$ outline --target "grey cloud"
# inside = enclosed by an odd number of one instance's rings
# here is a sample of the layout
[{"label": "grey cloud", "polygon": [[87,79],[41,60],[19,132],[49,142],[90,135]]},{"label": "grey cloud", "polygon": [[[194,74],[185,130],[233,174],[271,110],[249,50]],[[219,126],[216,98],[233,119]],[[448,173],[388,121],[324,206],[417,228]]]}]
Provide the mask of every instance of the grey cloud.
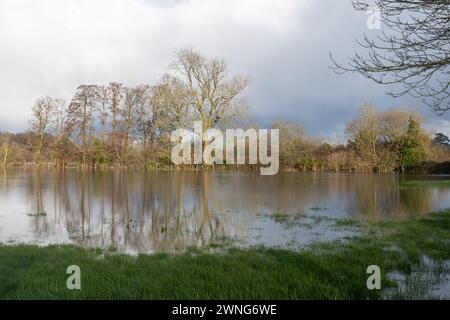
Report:
[{"label": "grey cloud", "polygon": [[370,101],[380,109],[408,106],[421,110],[430,124],[437,123],[445,130],[450,116],[440,118],[427,110],[420,101],[407,97],[393,99],[384,93],[385,89],[357,75],[336,75],[329,68],[329,50],[341,60],[358,50],[353,40],[366,32],[366,15],[354,11],[348,1],[310,0],[281,1],[277,0],[180,0],[176,1],[148,0],[85,0],[73,1],[43,0],[36,4],[34,0],[0,1],[0,84],[2,91],[0,110],[0,130],[26,128],[30,106],[37,97],[48,94],[69,98],[79,83],[107,83],[111,81],[120,81],[130,85],[155,82],[166,69],[176,48],[193,47],[210,56],[220,56],[226,59],[234,72],[248,74],[253,81],[244,95],[256,119],[266,126],[275,120],[299,121],[311,133],[332,140],[342,140],[346,121],[357,114],[358,110],[365,101]]}]

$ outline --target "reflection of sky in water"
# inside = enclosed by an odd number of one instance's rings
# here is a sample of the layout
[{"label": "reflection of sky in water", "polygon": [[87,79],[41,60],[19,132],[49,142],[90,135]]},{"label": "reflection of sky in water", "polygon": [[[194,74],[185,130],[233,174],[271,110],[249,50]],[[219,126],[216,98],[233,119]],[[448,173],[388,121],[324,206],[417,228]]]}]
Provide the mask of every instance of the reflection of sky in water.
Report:
[{"label": "reflection of sky in water", "polygon": [[[450,207],[450,188],[401,188],[398,175],[289,173],[269,177],[251,173],[103,172],[81,172],[69,170],[60,175],[56,171],[9,170],[0,180],[0,200],[2,204],[0,215],[0,242],[47,244],[52,243],[72,243],[92,247],[114,247],[132,252],[150,252],[206,245],[226,239],[232,239],[245,246],[256,245],[283,247],[297,247],[316,241],[326,241],[345,237],[348,233],[335,230],[328,219],[318,223],[309,218],[303,218],[303,223],[287,227],[270,217],[276,215],[364,219],[374,220],[387,219],[403,219]],[[310,219],[309,227],[304,225]]]}]

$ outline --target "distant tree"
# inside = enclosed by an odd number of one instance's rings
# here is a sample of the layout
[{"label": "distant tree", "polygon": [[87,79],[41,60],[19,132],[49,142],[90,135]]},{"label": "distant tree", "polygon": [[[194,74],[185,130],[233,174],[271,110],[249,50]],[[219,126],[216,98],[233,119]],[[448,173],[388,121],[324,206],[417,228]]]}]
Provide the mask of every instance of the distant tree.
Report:
[{"label": "distant tree", "polygon": [[349,122],[347,126],[347,132],[349,136],[349,148],[355,149],[358,161],[357,165],[369,170],[375,170],[385,172],[391,171],[397,168],[405,169],[423,161],[427,153],[427,146],[431,140],[429,136],[421,126],[422,120],[419,114],[415,112],[406,110],[389,110],[382,112],[376,112],[372,106],[366,105],[361,111],[358,118]]},{"label": "distant tree", "polygon": [[420,127],[423,121],[423,120],[420,114],[415,111],[399,109],[392,109],[379,113],[379,119],[378,123],[381,142],[394,148],[398,140],[407,133],[408,128],[409,124],[411,118],[417,122]]},{"label": "distant tree", "polygon": [[35,150],[35,160],[36,164],[40,164],[41,157],[45,147],[50,130],[52,120],[53,120],[54,113],[60,105],[64,103],[61,99],[57,99],[47,96],[38,99],[32,108],[32,113],[33,117],[31,121],[31,130],[35,138],[35,142],[32,142],[33,147]]},{"label": "distant tree", "polygon": [[422,119],[421,115],[414,111],[393,109],[394,110],[388,110],[379,114],[379,139],[382,146],[383,154],[380,158],[380,163],[386,167],[398,168],[403,166],[402,162],[404,149],[404,137],[409,134],[411,121],[414,121],[418,130],[417,139],[417,143],[422,146],[425,150],[431,139],[429,135],[422,127]]},{"label": "distant tree", "polygon": [[94,141],[91,150],[91,156],[94,164],[97,165],[102,165],[109,164],[111,160],[109,153],[108,145],[103,141],[99,139],[94,139]]},{"label": "distant tree", "polygon": [[122,83],[113,82],[109,84],[110,111],[111,117],[111,131],[110,138],[115,158],[120,158],[121,147],[121,143],[122,135],[119,131],[120,122],[121,109],[121,105],[123,101],[125,88]]},{"label": "distant tree", "polygon": [[3,167],[7,167],[11,156],[11,152],[12,148],[11,138],[9,134],[5,134],[0,137],[1,144],[3,155]]},{"label": "distant tree", "polygon": [[276,122],[272,124],[272,128],[280,130],[280,161],[285,167],[294,168],[296,167],[303,170],[311,169],[317,165],[313,154],[315,149],[316,149],[315,142],[308,137],[303,127],[295,123],[289,122]]},{"label": "distant tree", "polygon": [[189,126],[192,119],[192,111],[190,108],[191,99],[189,95],[187,86],[178,78],[168,75],[164,75],[159,83],[151,88],[151,103],[153,110],[153,117],[152,121],[154,129],[159,132],[164,131],[169,133],[173,130]]},{"label": "distant tree", "polygon": [[366,104],[361,110],[358,118],[349,122],[347,125],[347,134],[349,137],[349,143],[354,147],[356,152],[363,163],[359,163],[371,171],[376,168],[379,159],[378,148],[378,116],[373,106]]},{"label": "distant tree", "polygon": [[450,148],[450,141],[449,137],[445,135],[442,133],[436,133],[435,136],[434,140],[433,138],[433,143],[434,143],[441,146]]},{"label": "distant tree", "polygon": [[136,126],[136,130],[135,134],[137,139],[141,142],[144,147],[144,151],[146,149],[149,141],[149,137],[150,129],[151,125],[150,116],[152,112],[151,103],[151,91],[149,85],[142,84],[135,87],[135,101],[136,105],[135,110]]},{"label": "distant tree", "polygon": [[336,172],[337,172],[345,168],[348,164],[349,154],[351,154],[353,150],[349,150],[345,148],[335,148],[335,149],[331,154],[326,157],[326,162],[328,166],[328,168],[332,169]]},{"label": "distant tree", "polygon": [[363,40],[357,42],[367,51],[366,55],[357,54],[349,60],[349,64],[345,66],[337,62],[330,56],[338,72],[357,72],[377,83],[390,85],[399,84],[401,88],[387,93],[395,97],[407,94],[420,98],[435,111],[442,114],[450,109],[450,17],[450,0],[352,0],[355,10],[366,12],[370,10],[375,10],[379,12],[383,31],[372,39],[365,35]]},{"label": "distant tree", "polygon": [[56,104],[56,105],[53,111],[53,117],[50,132],[52,136],[52,140],[50,144],[50,150],[53,159],[58,167],[63,167],[65,163],[69,158],[71,153],[73,151],[72,147],[73,145],[69,138],[69,132],[67,126],[67,122],[68,110],[66,105],[63,99],[60,99],[60,103]]},{"label": "distant tree", "polygon": [[108,105],[108,104],[110,100],[110,95],[111,93],[108,86],[97,86],[96,93],[97,101],[96,108],[100,116],[101,133],[101,137],[104,141],[106,139],[107,131],[107,124],[109,114]]},{"label": "distant tree", "polygon": [[187,87],[182,80],[166,73],[158,83],[150,88],[150,97],[151,113],[149,117],[149,131],[148,136],[149,140],[152,144],[152,154],[165,163],[170,163],[170,148],[171,144],[170,137],[170,133],[175,130],[193,126],[191,122],[192,118],[193,110],[191,105]]},{"label": "distant tree", "polygon": [[124,93],[123,106],[121,111],[122,137],[122,149],[120,155],[120,161],[123,162],[128,152],[128,148],[131,140],[135,143],[143,142],[144,150],[147,146],[149,128],[148,115],[150,112],[150,89],[148,85],[141,84],[133,88],[124,88]]},{"label": "distant tree", "polygon": [[414,166],[425,160],[426,156],[426,152],[425,147],[420,136],[420,127],[418,122],[411,117],[409,120],[408,127],[406,134],[400,139],[399,146],[399,162],[402,173],[405,171],[405,168],[409,168]]},{"label": "distant tree", "polygon": [[98,86],[94,85],[80,85],[68,108],[67,115],[67,120],[68,130],[75,135],[75,138],[78,143],[80,150],[83,162],[84,165],[89,155],[89,149],[93,142],[94,118],[93,120],[94,112],[94,108],[97,96],[96,91]]}]

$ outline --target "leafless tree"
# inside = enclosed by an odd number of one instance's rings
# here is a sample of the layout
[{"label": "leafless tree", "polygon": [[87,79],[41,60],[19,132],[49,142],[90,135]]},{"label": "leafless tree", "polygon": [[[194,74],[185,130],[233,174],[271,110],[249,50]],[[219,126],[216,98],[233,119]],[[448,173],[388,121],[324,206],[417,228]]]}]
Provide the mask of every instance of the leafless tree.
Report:
[{"label": "leafless tree", "polygon": [[124,88],[122,83],[117,83],[113,82],[109,84],[109,86],[111,103],[110,108],[111,106],[111,115],[112,119],[111,120],[112,131],[113,135],[115,133],[119,123],[120,105],[122,101],[124,94]]},{"label": "leafless tree", "polygon": [[361,165],[366,168],[364,169],[370,171],[377,166],[379,159],[378,134],[379,133],[378,126],[378,120],[379,116],[376,112],[373,106],[366,104],[361,110],[358,118],[351,121],[347,124],[347,133],[352,144],[353,144],[358,155],[362,161]]},{"label": "leafless tree", "polygon": [[127,152],[130,140],[133,136],[133,130],[135,126],[136,120],[136,116],[138,113],[138,92],[137,88],[125,88],[125,96],[124,107],[122,111],[123,135],[123,140],[122,149],[120,155],[120,161],[122,161]]},{"label": "leafless tree", "polygon": [[70,152],[69,148],[71,144],[69,137],[69,132],[67,129],[67,125],[68,107],[63,99],[59,99],[54,108],[53,111],[50,131],[53,137],[53,140],[50,146],[50,152],[54,161],[58,167],[63,167],[65,162],[69,156]]},{"label": "leafless tree", "polygon": [[450,109],[450,0],[352,0],[353,5],[356,10],[363,11],[374,10],[379,12],[380,20],[383,31],[372,39],[365,34],[363,40],[357,41],[359,45],[366,50],[366,55],[357,54],[349,60],[347,65],[340,64],[331,56],[334,65],[334,69],[338,72],[357,72],[379,84],[396,85],[387,93],[395,97],[407,94],[420,98],[430,107],[440,115]]},{"label": "leafless tree", "polygon": [[121,105],[123,101],[124,93],[125,88],[124,88],[122,83],[113,82],[109,84],[110,100],[111,124],[111,143],[115,156],[118,157],[120,156],[121,145],[120,144],[121,139],[121,134],[122,133],[118,132],[120,123]]},{"label": "leafless tree", "polygon": [[[35,150],[36,161],[40,160],[43,149],[48,144],[49,157],[55,160],[57,164],[63,166],[70,158],[76,162],[81,160],[83,166],[89,165],[88,160],[94,165],[124,165],[142,163],[146,166],[161,163],[170,164],[170,134],[174,129],[191,127],[193,120],[202,120],[205,130],[215,126],[223,126],[227,120],[240,115],[243,105],[237,98],[249,83],[244,76],[231,76],[226,63],[220,59],[209,59],[192,50],[182,50],[177,52],[175,62],[171,65],[170,73],[163,76],[160,82],[152,86],[143,84],[133,87],[125,87],[122,83],[112,82],[107,85],[80,85],[67,106],[44,98],[40,99],[34,108],[33,131],[27,135],[28,148],[24,151],[29,153]],[[47,110],[49,103],[52,108]]]},{"label": "leafless tree", "polygon": [[182,81],[175,77],[168,75],[164,75],[159,83],[151,87],[151,103],[153,111],[152,124],[153,130],[153,138],[155,138],[158,133],[164,131],[169,133],[173,130],[184,127],[189,126],[191,118],[190,99],[187,88]]},{"label": "leafless tree", "polygon": [[206,58],[194,50],[188,49],[177,51],[175,60],[172,64],[172,68],[181,76],[187,87],[189,100],[191,106],[196,112],[198,117],[202,120],[204,129],[205,130],[220,124],[228,117],[233,116],[238,109],[236,102],[236,97],[248,86],[249,81],[246,77],[238,75],[230,77],[228,66],[224,60],[215,58],[211,59]]},{"label": "leafless tree", "polygon": [[150,100],[151,112],[148,117],[148,139],[152,148],[152,154],[162,162],[167,162],[170,151],[170,133],[174,130],[189,127],[191,124],[193,110],[190,105],[190,99],[186,85],[179,79],[173,76],[165,74],[162,78],[160,82],[150,87]]},{"label": "leafless tree", "polygon": [[35,137],[36,141],[33,145],[35,149],[35,161],[38,165],[41,159],[42,153],[46,144],[51,125],[52,120],[55,113],[54,112],[58,109],[60,105],[64,103],[62,100],[47,96],[38,99],[32,108],[33,117],[31,121],[31,129]]},{"label": "leafless tree", "polygon": [[150,123],[149,118],[152,112],[151,105],[150,85],[142,84],[137,86],[134,90],[135,94],[135,100],[136,106],[135,110],[136,126],[135,131],[137,140],[141,142],[145,150],[147,146],[150,129]]},{"label": "leafless tree", "polygon": [[100,114],[100,121],[102,130],[101,135],[103,139],[104,140],[105,140],[105,136],[107,132],[107,124],[109,112],[108,111],[108,104],[110,100],[110,97],[111,93],[108,87],[106,86],[98,86],[97,89],[96,93],[97,99],[97,109]]},{"label": "leafless tree", "polygon": [[1,146],[2,144],[3,160],[3,166],[5,169],[8,165],[9,159],[10,159],[11,149],[11,139],[10,135],[6,135],[0,140],[2,141]]},{"label": "leafless tree", "polygon": [[78,88],[70,104],[68,109],[67,122],[69,130],[76,136],[81,149],[81,153],[83,160],[83,164],[86,164],[87,157],[89,153],[89,146],[91,146],[93,141],[94,107],[96,99],[96,95],[97,85],[80,85]]}]

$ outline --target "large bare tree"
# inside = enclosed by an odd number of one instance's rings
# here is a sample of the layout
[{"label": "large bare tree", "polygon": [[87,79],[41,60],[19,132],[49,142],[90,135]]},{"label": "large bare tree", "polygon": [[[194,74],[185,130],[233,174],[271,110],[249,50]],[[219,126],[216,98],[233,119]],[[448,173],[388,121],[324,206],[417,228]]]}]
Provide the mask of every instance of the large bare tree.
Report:
[{"label": "large bare tree", "polygon": [[382,32],[371,38],[366,35],[357,43],[366,50],[366,54],[357,54],[349,59],[349,63],[345,65],[339,63],[331,56],[335,69],[339,72],[356,72],[380,84],[393,85],[393,89],[387,93],[395,97],[408,94],[421,99],[430,107],[439,114],[445,113],[450,107],[450,0],[352,0],[353,6],[357,10],[366,12],[370,11],[378,13]]},{"label": "large bare tree", "polygon": [[189,100],[191,106],[195,111],[200,120],[202,120],[204,130],[220,125],[223,121],[239,112],[239,107],[236,103],[236,98],[249,85],[249,80],[244,76],[238,75],[230,76],[228,66],[224,60],[215,58],[209,59],[197,52],[191,49],[185,49],[176,52],[176,58],[171,67],[181,76],[187,87]]}]

